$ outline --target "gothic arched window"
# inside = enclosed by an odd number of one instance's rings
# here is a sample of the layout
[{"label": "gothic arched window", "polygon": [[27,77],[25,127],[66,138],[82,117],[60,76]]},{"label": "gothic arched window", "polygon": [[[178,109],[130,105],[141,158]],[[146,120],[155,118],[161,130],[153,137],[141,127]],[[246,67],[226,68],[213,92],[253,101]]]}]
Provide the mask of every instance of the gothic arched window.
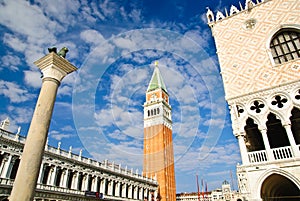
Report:
[{"label": "gothic arched window", "polygon": [[299,58],[300,58],[300,31],[295,29],[282,29],[273,36],[270,44],[271,52],[275,64],[281,64],[285,62]]},{"label": "gothic arched window", "polygon": [[268,118],[268,121],[266,122],[267,130],[267,134],[271,149],[272,148],[277,148],[286,146],[290,146],[290,143],[285,129],[282,125],[281,120],[277,119],[276,115],[272,113],[270,113],[267,118]]},{"label": "gothic arched window", "polygon": [[292,114],[290,118],[291,122],[291,127],[294,139],[295,139],[296,144],[300,144],[300,111],[299,109],[294,107],[291,112],[291,114]]},{"label": "gothic arched window", "polygon": [[262,135],[258,128],[258,124],[257,126],[252,118],[248,118],[246,121],[246,126],[244,127],[246,134],[246,144],[247,150],[248,152],[255,151],[264,150],[265,148],[263,141]]}]

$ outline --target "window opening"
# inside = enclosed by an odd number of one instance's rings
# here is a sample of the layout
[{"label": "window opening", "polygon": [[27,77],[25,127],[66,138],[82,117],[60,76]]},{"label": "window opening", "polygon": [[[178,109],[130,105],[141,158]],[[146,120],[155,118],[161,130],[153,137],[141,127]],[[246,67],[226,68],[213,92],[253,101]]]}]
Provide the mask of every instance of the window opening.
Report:
[{"label": "window opening", "polygon": [[292,29],[284,29],[284,30],[277,33],[272,39],[270,45],[272,57],[273,57],[275,64],[281,64],[285,62],[299,58],[300,58],[300,33],[298,30]]},{"label": "window opening", "polygon": [[299,109],[294,107],[291,112],[291,114],[292,114],[290,118],[291,122],[291,128],[293,135],[295,141],[298,146],[300,143],[300,111]]},{"label": "window opening", "polygon": [[267,134],[271,149],[272,148],[277,148],[286,146],[290,146],[290,145],[285,128],[283,127],[281,122],[280,120],[276,118],[275,114],[271,113],[268,116],[268,121],[266,122],[267,130]]},{"label": "window opening", "polygon": [[262,135],[258,128],[258,126],[251,117],[246,120],[246,126],[244,127],[246,134],[245,142],[246,142],[247,151],[249,152],[254,151],[265,150],[265,147],[263,141]]}]

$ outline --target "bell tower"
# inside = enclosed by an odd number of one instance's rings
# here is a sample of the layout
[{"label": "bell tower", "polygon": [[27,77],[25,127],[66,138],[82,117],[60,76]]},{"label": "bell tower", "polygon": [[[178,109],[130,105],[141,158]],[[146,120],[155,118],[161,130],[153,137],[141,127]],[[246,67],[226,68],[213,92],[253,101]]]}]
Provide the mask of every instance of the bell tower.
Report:
[{"label": "bell tower", "polygon": [[157,61],[155,64],[155,68],[146,93],[146,101],[144,104],[144,153],[143,174],[148,177],[154,177],[157,179],[159,186],[157,198],[151,198],[154,199],[164,201],[176,201],[175,173],[174,170],[174,157],[172,135],[172,130],[171,107],[169,103],[169,96],[165,85],[159,70]]},{"label": "bell tower", "polygon": [[299,13],[300,1],[280,0],[246,0],[237,6],[232,5],[229,10],[224,8],[225,12],[217,11],[215,16],[208,8],[207,17],[215,41],[225,92],[225,98],[229,105],[233,132],[239,144],[242,163],[237,166],[237,173],[239,190],[245,200],[253,201],[268,200],[300,200],[300,194],[300,61],[300,17]]}]

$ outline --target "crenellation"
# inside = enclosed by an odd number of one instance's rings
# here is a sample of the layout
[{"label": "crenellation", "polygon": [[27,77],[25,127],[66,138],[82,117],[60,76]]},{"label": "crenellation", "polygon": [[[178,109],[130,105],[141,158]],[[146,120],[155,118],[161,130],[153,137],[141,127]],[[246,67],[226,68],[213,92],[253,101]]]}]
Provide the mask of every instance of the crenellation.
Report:
[{"label": "crenellation", "polygon": [[220,21],[222,21],[231,17],[235,15],[237,15],[244,12],[250,12],[251,10],[252,9],[262,4],[273,0],[258,0],[254,1],[256,2],[255,4],[253,0],[246,0],[244,7],[239,1],[239,10],[236,6],[232,5],[231,5],[229,14],[228,15],[227,8],[224,8],[225,14],[225,15],[220,11],[218,10],[216,13],[216,19],[213,12],[207,7],[207,14],[206,12],[207,19],[209,26],[213,27],[214,24]]}]

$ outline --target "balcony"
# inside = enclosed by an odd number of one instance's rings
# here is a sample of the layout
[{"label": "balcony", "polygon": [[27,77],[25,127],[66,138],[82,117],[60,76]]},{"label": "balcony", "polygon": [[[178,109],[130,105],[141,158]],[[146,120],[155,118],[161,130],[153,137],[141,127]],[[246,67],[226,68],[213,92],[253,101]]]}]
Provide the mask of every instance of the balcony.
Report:
[{"label": "balcony", "polygon": [[[284,146],[286,147],[275,148],[271,149],[270,155],[271,154],[275,161],[291,159],[291,158],[295,157],[292,150],[291,146]],[[266,150],[261,150],[263,151],[258,151],[248,152],[248,159],[250,164],[257,163],[262,163],[271,161]],[[298,152],[300,149],[300,145],[296,145],[298,146]]]}]

